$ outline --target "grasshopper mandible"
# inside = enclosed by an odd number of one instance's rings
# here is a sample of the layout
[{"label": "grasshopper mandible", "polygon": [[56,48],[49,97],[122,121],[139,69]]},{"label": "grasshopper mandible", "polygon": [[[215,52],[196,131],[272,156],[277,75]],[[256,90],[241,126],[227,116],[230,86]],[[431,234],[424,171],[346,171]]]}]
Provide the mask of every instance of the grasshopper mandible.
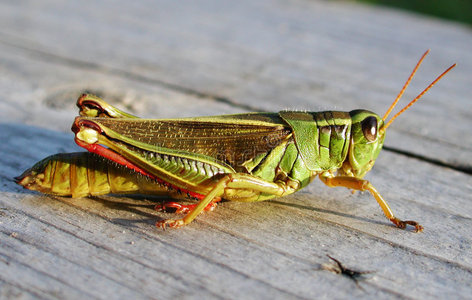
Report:
[{"label": "grasshopper mandible", "polygon": [[76,118],[72,126],[76,143],[89,151],[82,153],[69,153],[53,155],[39,162],[16,179],[18,183],[26,188],[56,195],[78,197],[111,193],[143,193],[166,194],[174,198],[189,198],[199,200],[195,205],[183,205],[173,202],[162,205],[161,209],[174,208],[187,215],[180,219],[170,219],[157,222],[157,227],[180,227],[190,223],[205,209],[212,210],[220,199],[248,202],[260,201],[291,194],[305,187],[316,177],[330,187],[340,186],[359,191],[369,191],[377,201],[387,218],[398,227],[414,226],[416,233],[424,228],[416,221],[398,219],[383,198],[370,182],[361,178],[372,168],[383,145],[386,131],[395,119],[417,101],[442,77],[453,68],[455,64],[448,68],[414,99],[387,122],[387,118],[401,97],[429,50],[423,54],[398,95],[383,117],[367,110],[310,112],[286,111],[275,113],[255,113],[176,119],[141,119],[115,108],[96,96],[84,94],[77,101],[81,116]]}]

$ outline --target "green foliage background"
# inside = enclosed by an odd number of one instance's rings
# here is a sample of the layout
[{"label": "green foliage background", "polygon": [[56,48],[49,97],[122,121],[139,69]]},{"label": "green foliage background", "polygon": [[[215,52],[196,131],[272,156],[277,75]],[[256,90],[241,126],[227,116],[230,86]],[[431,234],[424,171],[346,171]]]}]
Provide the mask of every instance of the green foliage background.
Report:
[{"label": "green foliage background", "polygon": [[408,10],[420,13],[436,16],[438,17],[465,23],[472,25],[472,0],[358,0],[356,1],[367,3],[389,6]]}]

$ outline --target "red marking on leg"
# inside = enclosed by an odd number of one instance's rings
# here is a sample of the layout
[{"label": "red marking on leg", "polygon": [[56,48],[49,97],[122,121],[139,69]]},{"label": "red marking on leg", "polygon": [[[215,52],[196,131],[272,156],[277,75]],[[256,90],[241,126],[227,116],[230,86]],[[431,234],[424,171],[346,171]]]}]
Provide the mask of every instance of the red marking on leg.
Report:
[{"label": "red marking on leg", "polygon": [[113,161],[130,169],[141,174],[149,177],[153,179],[159,179],[151,174],[150,174],[143,169],[137,166],[133,163],[117,153],[113,151],[98,144],[88,144],[76,138],[75,141],[78,145],[84,148],[90,152],[94,153]]},{"label": "red marking on leg", "polygon": [[177,214],[183,213],[187,213],[190,209],[194,207],[196,205],[185,205],[175,202],[167,202],[165,203],[156,205],[154,209],[157,211],[162,211],[168,213],[179,213]]},{"label": "red marking on leg", "polygon": [[83,117],[78,116],[80,117],[76,117],[73,124],[71,128],[72,131],[76,134],[80,131],[82,127],[85,127],[90,128],[96,131],[101,134],[103,134],[103,130],[101,129],[99,125],[98,125],[94,122],[83,118]]},{"label": "red marking on leg", "polygon": [[[164,202],[166,203],[156,205],[154,210],[170,213],[187,213],[191,210],[195,208],[198,204],[192,204],[186,205],[175,202]],[[204,211],[212,211],[216,208],[217,204],[217,202],[221,201],[221,198],[218,198],[218,199],[214,201],[207,205],[204,209]]]},{"label": "red marking on leg", "polygon": [[76,138],[75,137],[75,142],[80,146],[91,152],[99,155],[117,163],[126,167],[134,171],[150,178],[165,186],[170,190],[175,190],[180,193],[187,195],[188,197],[200,200],[206,196],[184,189],[180,188],[165,181],[141,168],[121,155],[113,151],[98,144],[88,144]]}]

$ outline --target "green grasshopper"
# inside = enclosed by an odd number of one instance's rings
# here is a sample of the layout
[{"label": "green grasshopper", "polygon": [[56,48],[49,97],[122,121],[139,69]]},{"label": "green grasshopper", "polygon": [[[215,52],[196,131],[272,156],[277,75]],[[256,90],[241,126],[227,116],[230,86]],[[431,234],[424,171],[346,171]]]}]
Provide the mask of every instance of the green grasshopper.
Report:
[{"label": "green grasshopper", "polygon": [[398,219],[383,198],[370,182],[361,178],[372,168],[383,145],[386,131],[395,119],[417,101],[442,77],[453,68],[455,64],[448,68],[414,99],[387,122],[387,118],[401,97],[429,50],[420,59],[395,100],[382,118],[375,113],[365,110],[355,110],[348,112],[329,111],[319,112],[283,111],[276,113],[255,113],[176,119],[141,119],[117,109],[96,96],[84,94],[77,101],[81,116],[76,118],[72,126],[76,143],[89,151],[82,153],[55,154],[39,162],[16,179],[19,184],[29,189],[55,195],[78,197],[111,193],[141,193],[166,194],[174,198],[198,199],[198,204],[186,205],[170,202],[158,207],[164,210],[171,208],[186,214],[182,219],[157,221],[157,227],[180,227],[190,223],[204,210],[212,210],[220,199],[248,202],[261,201],[292,194],[306,186],[317,176],[329,187],[341,186],[360,191],[369,191],[377,201],[387,218],[398,227],[414,226],[416,233],[424,228],[416,221]]}]

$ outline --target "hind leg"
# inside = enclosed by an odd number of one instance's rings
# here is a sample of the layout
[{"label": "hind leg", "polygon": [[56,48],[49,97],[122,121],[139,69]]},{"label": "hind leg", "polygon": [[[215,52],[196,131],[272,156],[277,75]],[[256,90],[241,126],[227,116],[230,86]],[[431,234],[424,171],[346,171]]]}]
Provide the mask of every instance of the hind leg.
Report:
[{"label": "hind leg", "polygon": [[167,227],[178,228],[190,223],[209,205],[211,205],[224,194],[226,188],[249,190],[261,193],[265,193],[277,196],[281,196],[287,193],[285,184],[281,182],[276,183],[267,181],[247,174],[228,174],[222,178],[215,184],[213,188],[194,208],[190,210],[186,216],[181,219],[174,220],[170,219],[157,222],[156,226],[164,229]]},{"label": "hind leg", "polygon": [[[166,203],[156,205],[154,209],[158,211],[161,211],[169,213],[178,213],[176,214],[187,213],[198,205],[196,204],[189,204],[185,205],[177,202],[170,201],[168,202],[164,202]],[[221,201],[221,198],[217,198],[216,200],[207,205],[204,209],[204,211],[212,211],[216,208],[217,204],[217,202]]]}]

